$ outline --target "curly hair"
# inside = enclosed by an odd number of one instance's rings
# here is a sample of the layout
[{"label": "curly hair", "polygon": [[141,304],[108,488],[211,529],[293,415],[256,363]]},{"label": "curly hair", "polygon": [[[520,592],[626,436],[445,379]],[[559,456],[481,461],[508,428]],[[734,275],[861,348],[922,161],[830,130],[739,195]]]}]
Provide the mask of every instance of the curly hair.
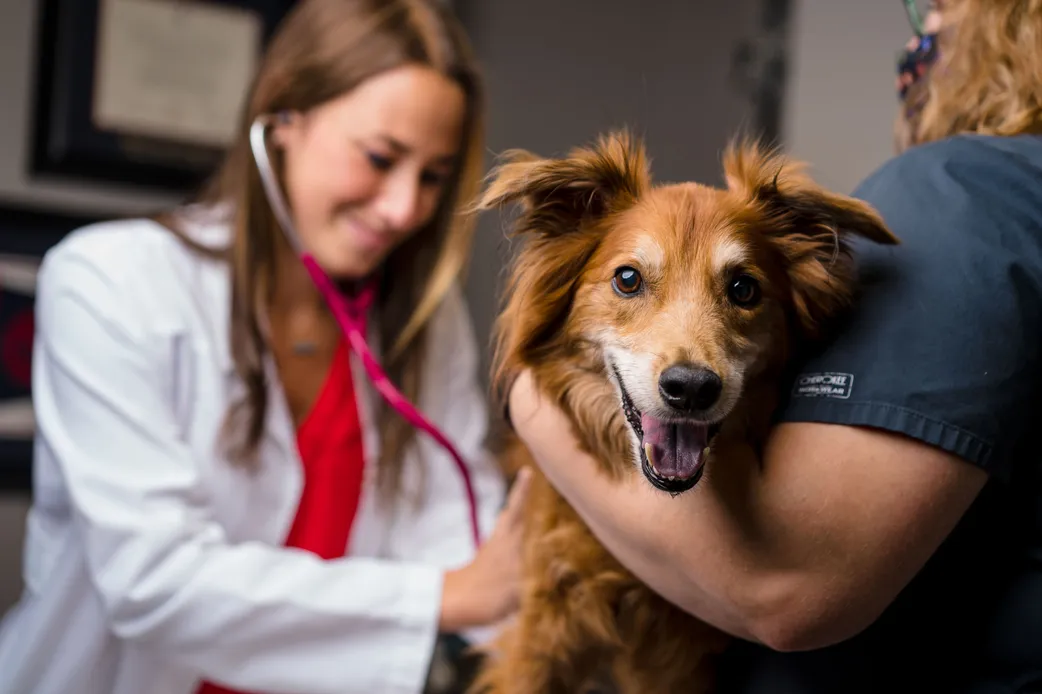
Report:
[{"label": "curly hair", "polygon": [[1042,130],[1042,0],[947,0],[941,9],[940,54],[937,62],[931,69],[922,110],[910,125],[910,143],[925,143],[961,133],[972,133],[1007,136]]}]

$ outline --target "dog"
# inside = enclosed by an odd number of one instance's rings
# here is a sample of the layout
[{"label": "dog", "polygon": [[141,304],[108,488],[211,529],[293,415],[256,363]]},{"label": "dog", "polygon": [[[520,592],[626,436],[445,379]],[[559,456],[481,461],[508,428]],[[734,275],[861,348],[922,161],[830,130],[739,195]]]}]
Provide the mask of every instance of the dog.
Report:
[{"label": "dog", "polygon": [[[494,169],[474,209],[521,208],[511,236],[526,239],[510,267],[503,308],[496,324],[493,384],[502,403],[518,371],[529,369],[541,391],[567,414],[582,446],[611,478],[640,474],[662,494],[681,495],[696,487],[706,470],[725,465],[734,446],[758,447],[766,437],[786,377],[802,350],[828,334],[829,327],[855,299],[854,235],[881,244],[898,244],[878,213],[866,203],[825,190],[804,173],[805,166],[750,140],[733,139],[723,156],[724,188],[693,183],[653,184],[643,142],[624,130],[611,132],[559,159],[511,149]],[[581,692],[598,685],[641,694],[712,691],[714,658],[731,638],[667,602],[618,564],[540,473],[516,438],[504,453],[512,469],[528,464],[535,472],[526,509],[522,598],[516,618],[492,641],[471,692],[531,694]]]}]

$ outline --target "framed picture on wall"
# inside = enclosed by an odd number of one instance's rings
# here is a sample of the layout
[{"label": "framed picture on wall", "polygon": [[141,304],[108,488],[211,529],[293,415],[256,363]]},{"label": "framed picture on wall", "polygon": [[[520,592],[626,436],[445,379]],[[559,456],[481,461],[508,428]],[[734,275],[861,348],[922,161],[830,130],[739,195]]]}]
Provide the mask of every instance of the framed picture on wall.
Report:
[{"label": "framed picture on wall", "polygon": [[36,279],[39,264],[45,252],[75,228],[93,222],[96,218],[51,213],[28,208],[0,206],[0,490],[29,490],[31,481],[32,441],[35,426],[30,389]]},{"label": "framed picture on wall", "polygon": [[32,174],[104,181],[184,192],[195,187],[212,171],[234,136],[243,103],[267,40],[294,0],[39,0],[36,85],[30,169]]}]

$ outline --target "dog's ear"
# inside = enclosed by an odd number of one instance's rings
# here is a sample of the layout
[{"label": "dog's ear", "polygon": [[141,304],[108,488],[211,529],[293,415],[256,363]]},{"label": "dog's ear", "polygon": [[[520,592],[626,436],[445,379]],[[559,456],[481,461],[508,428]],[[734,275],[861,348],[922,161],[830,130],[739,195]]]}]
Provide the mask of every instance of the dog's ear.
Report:
[{"label": "dog's ear", "polygon": [[488,185],[475,206],[476,212],[516,204],[521,208],[522,215],[514,227],[516,233],[536,232],[540,234],[557,235],[576,230],[587,220],[618,211],[632,204],[651,184],[644,145],[627,131],[617,131],[600,137],[595,146],[573,149],[566,158],[542,158],[523,150],[510,150],[503,155],[503,162],[490,172]]},{"label": "dog's ear", "polygon": [[563,332],[580,275],[603,236],[603,227],[595,223],[632,205],[651,185],[643,144],[624,131],[605,135],[592,147],[575,149],[564,159],[543,159],[519,150],[508,153],[504,162],[490,173],[491,180],[475,209],[484,210],[517,205],[522,212],[513,222],[511,235],[525,235],[526,242],[513,258],[503,295],[504,305],[496,322],[493,373],[493,393],[502,400],[506,397],[510,383],[521,368],[545,363],[547,355],[557,353],[567,339]]},{"label": "dog's ear", "polygon": [[900,243],[876,210],[864,201],[831,192],[814,182],[805,172],[805,165],[750,141],[732,143],[724,155],[724,170],[728,188],[755,209],[765,235],[780,253],[786,265],[791,286],[794,309],[804,331],[810,336],[817,335],[821,326],[848,304],[853,293],[856,276],[851,245],[852,237],[858,236],[879,244],[894,245]]}]

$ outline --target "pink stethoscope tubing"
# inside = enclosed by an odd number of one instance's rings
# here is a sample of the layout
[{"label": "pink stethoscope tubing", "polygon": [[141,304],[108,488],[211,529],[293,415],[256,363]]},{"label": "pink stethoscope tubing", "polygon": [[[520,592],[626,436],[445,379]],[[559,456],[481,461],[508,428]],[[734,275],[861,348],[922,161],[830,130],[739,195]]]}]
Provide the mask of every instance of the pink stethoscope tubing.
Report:
[{"label": "pink stethoscope tubing", "polygon": [[340,290],[305,249],[292,221],[270,163],[265,138],[270,117],[261,116],[254,121],[250,130],[250,145],[268,201],[287,239],[308,271],[312,280],[328,305],[351,348],[361,360],[367,375],[376,390],[409,424],[431,436],[455,461],[462,480],[469,508],[469,518],[474,546],[480,545],[480,531],[476,497],[469,468],[458,451],[444,434],[417,409],[392,383],[371,351],[365,339],[365,327],[366,313],[374,297],[375,286],[370,282],[356,297],[348,296]]}]

